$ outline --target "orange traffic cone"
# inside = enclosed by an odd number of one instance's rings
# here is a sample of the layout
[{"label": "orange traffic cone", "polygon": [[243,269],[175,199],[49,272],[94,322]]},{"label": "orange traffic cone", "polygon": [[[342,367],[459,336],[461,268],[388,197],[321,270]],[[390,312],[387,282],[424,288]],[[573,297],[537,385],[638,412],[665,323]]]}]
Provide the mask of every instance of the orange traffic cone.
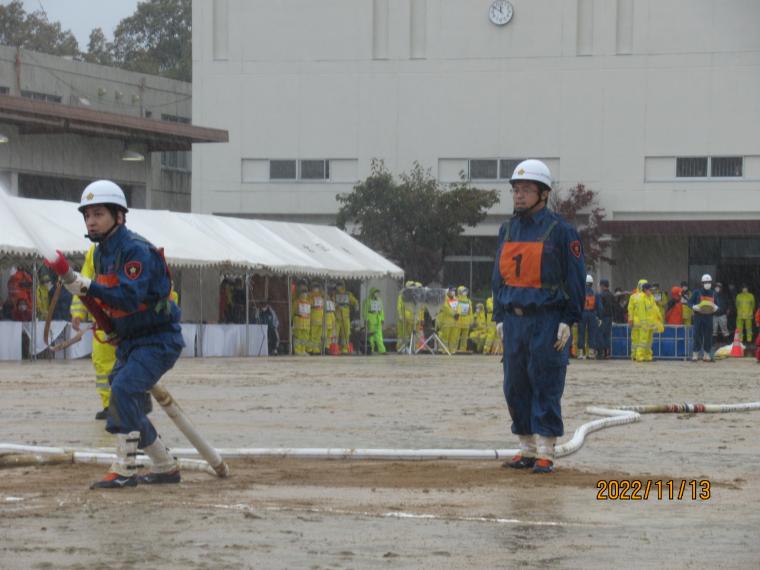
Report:
[{"label": "orange traffic cone", "polygon": [[340,348],[337,342],[333,339],[329,346],[328,353],[331,355],[339,355],[340,353]]},{"label": "orange traffic cone", "polygon": [[744,357],[744,348],[741,342],[739,329],[737,327],[735,334],[732,347],[730,353],[730,357]]}]

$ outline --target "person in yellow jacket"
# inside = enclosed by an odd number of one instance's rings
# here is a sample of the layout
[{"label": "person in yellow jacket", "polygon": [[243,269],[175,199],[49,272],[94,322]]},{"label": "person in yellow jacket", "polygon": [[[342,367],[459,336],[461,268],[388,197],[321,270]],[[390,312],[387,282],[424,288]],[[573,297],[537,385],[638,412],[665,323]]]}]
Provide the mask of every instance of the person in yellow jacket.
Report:
[{"label": "person in yellow jacket", "polygon": [[455,287],[448,287],[447,294],[436,319],[436,329],[441,340],[451,354],[456,354],[459,342],[459,329],[457,326],[458,315],[457,311],[458,301]]},{"label": "person in yellow jacket", "polygon": [[311,285],[310,300],[311,305],[310,324],[310,336],[307,351],[312,354],[321,354],[323,345],[323,331],[324,309],[324,297],[320,284],[316,281]]},{"label": "person in yellow jacket", "polygon": [[475,353],[483,353],[487,334],[487,327],[485,305],[482,303],[476,303],[473,315],[473,322],[469,336],[469,338],[472,342]]},{"label": "person in yellow jacket", "polygon": [[662,318],[657,304],[652,294],[652,285],[647,282],[640,284],[640,291],[632,295],[629,305],[629,311],[630,321],[633,325],[632,335],[632,350],[633,360],[641,362],[653,360],[652,345],[654,332],[664,330]]},{"label": "person in yellow jacket", "polygon": [[308,287],[304,280],[298,286],[297,298],[292,301],[293,305],[291,310],[293,337],[293,350],[295,355],[306,355],[309,344],[309,340],[311,327],[311,302]]},{"label": "person in yellow jacket", "polygon": [[350,335],[351,330],[350,325],[350,316],[351,308],[358,309],[360,304],[357,299],[351,292],[346,290],[346,283],[340,280],[336,285],[336,293],[335,297],[336,305],[336,320],[338,341],[340,345],[341,353],[345,354],[349,353]]},{"label": "person in yellow jacket", "polygon": [[736,327],[740,335],[740,341],[751,343],[753,339],[753,317],[756,306],[756,301],[754,295],[749,290],[748,286],[743,283],[741,292],[736,297],[735,301],[737,313],[737,322]]},{"label": "person in yellow jacket", "polygon": [[[106,341],[106,335],[98,329],[93,331],[92,353],[91,357],[96,375],[96,390],[100,397],[102,410],[96,413],[95,420],[107,420],[111,389],[110,391],[109,376],[116,362],[116,347]],[[91,316],[80,300],[78,296],[74,296],[70,307],[71,323],[73,329],[79,332],[82,322],[91,321]],[[96,245],[92,244],[87,253],[81,272],[83,276],[92,279],[94,275],[94,264],[93,257]]]},{"label": "person in yellow jacket", "polygon": [[383,302],[379,290],[373,287],[369,292],[369,296],[365,299],[362,313],[362,317],[366,324],[369,344],[367,348],[369,353],[376,354],[382,354],[386,353],[383,336],[384,312]]},{"label": "person in yellow jacket", "polygon": [[38,283],[36,293],[36,307],[38,318],[44,321],[47,317],[49,310],[50,291],[53,287],[50,277],[47,272],[47,268],[43,268],[39,273]]},{"label": "person in yellow jacket", "polygon": [[642,286],[649,282],[645,279],[640,279],[637,284],[636,288],[630,295],[627,308],[627,322],[631,329],[631,350],[630,359],[635,360],[637,351],[640,347],[640,343],[639,339],[641,330],[640,326],[634,326],[634,310],[639,300],[643,295]]},{"label": "person in yellow jacket", "polygon": [[[415,328],[414,303],[405,303],[402,290],[399,294],[397,300],[397,322],[396,326],[397,330],[397,352],[403,353],[408,350],[410,338]],[[404,289],[412,289],[416,288],[416,281],[409,280],[404,284]]]},{"label": "person in yellow jacket", "polygon": [[495,345],[500,344],[495,342],[497,337],[496,322],[492,320],[493,310],[493,295],[486,300],[485,307],[486,329],[486,333],[483,351],[484,354],[492,354],[495,350]]},{"label": "person in yellow jacket", "polygon": [[469,353],[468,343],[470,330],[473,322],[473,310],[472,303],[469,297],[469,291],[467,287],[460,285],[457,289],[457,297],[458,301],[457,310],[459,317],[457,321],[457,325],[459,329],[459,339],[458,352]]},{"label": "person in yellow jacket", "polygon": [[337,346],[336,325],[336,313],[335,290],[335,286],[331,284],[328,284],[327,293],[325,300],[325,343],[333,355],[333,348]]}]

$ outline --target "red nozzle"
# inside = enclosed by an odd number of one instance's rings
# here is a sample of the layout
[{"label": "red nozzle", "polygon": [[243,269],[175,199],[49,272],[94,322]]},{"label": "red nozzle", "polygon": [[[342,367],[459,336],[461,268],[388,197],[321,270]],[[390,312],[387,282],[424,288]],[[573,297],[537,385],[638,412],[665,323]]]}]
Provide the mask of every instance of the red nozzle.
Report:
[{"label": "red nozzle", "polygon": [[70,270],[68,262],[60,250],[56,250],[58,255],[58,257],[53,261],[46,259],[43,262],[60,277],[64,275]]}]

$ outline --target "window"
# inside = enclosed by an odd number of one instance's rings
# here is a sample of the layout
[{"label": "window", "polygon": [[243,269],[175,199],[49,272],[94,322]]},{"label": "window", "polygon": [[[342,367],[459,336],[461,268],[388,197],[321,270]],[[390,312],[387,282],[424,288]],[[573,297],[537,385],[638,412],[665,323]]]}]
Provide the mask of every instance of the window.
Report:
[{"label": "window", "polygon": [[4,94],[9,94],[9,87],[4,86],[0,86],[0,94],[6,95]]},{"label": "window", "polygon": [[742,177],[743,173],[743,157],[711,157],[711,177]]},{"label": "window", "polygon": [[162,121],[172,122],[186,124],[191,124],[191,119],[187,117],[180,116],[168,114],[163,114],[162,112],[161,117]]},{"label": "window", "polygon": [[296,160],[269,160],[269,176],[270,180],[296,180]]},{"label": "window", "polygon": [[708,168],[707,170],[708,157],[676,157],[676,177],[687,177],[691,178],[700,177],[707,177]]},{"label": "window", "polygon": [[161,163],[162,169],[175,170],[190,172],[191,170],[191,154],[187,151],[167,151],[161,153]]},{"label": "window", "polygon": [[305,180],[329,180],[329,160],[302,160],[300,163],[300,179]]},{"label": "window", "polygon": [[470,179],[473,180],[494,180],[498,178],[498,161],[495,159],[490,160],[476,159],[471,160],[469,165]]},{"label": "window", "polygon": [[40,92],[25,90],[21,90],[21,96],[29,99],[48,102],[55,103],[62,103],[62,97],[57,95],[49,94]]},{"label": "window", "polygon": [[509,180],[514,172],[515,169],[520,162],[523,162],[524,159],[501,159],[499,169],[500,167],[500,173],[499,178],[502,179]]}]

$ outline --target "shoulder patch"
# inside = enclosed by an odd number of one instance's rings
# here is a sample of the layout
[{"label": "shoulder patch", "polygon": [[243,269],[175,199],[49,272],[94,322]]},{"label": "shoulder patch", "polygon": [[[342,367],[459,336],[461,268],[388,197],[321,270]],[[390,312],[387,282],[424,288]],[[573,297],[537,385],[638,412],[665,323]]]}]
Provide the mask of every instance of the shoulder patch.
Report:
[{"label": "shoulder patch", "polygon": [[581,244],[579,240],[574,240],[569,245],[571,253],[578,259],[580,258],[582,250]]},{"label": "shoulder patch", "polygon": [[141,275],[142,271],[142,263],[138,261],[130,261],[125,264],[124,268],[124,272],[127,278],[131,280],[136,280]]}]

